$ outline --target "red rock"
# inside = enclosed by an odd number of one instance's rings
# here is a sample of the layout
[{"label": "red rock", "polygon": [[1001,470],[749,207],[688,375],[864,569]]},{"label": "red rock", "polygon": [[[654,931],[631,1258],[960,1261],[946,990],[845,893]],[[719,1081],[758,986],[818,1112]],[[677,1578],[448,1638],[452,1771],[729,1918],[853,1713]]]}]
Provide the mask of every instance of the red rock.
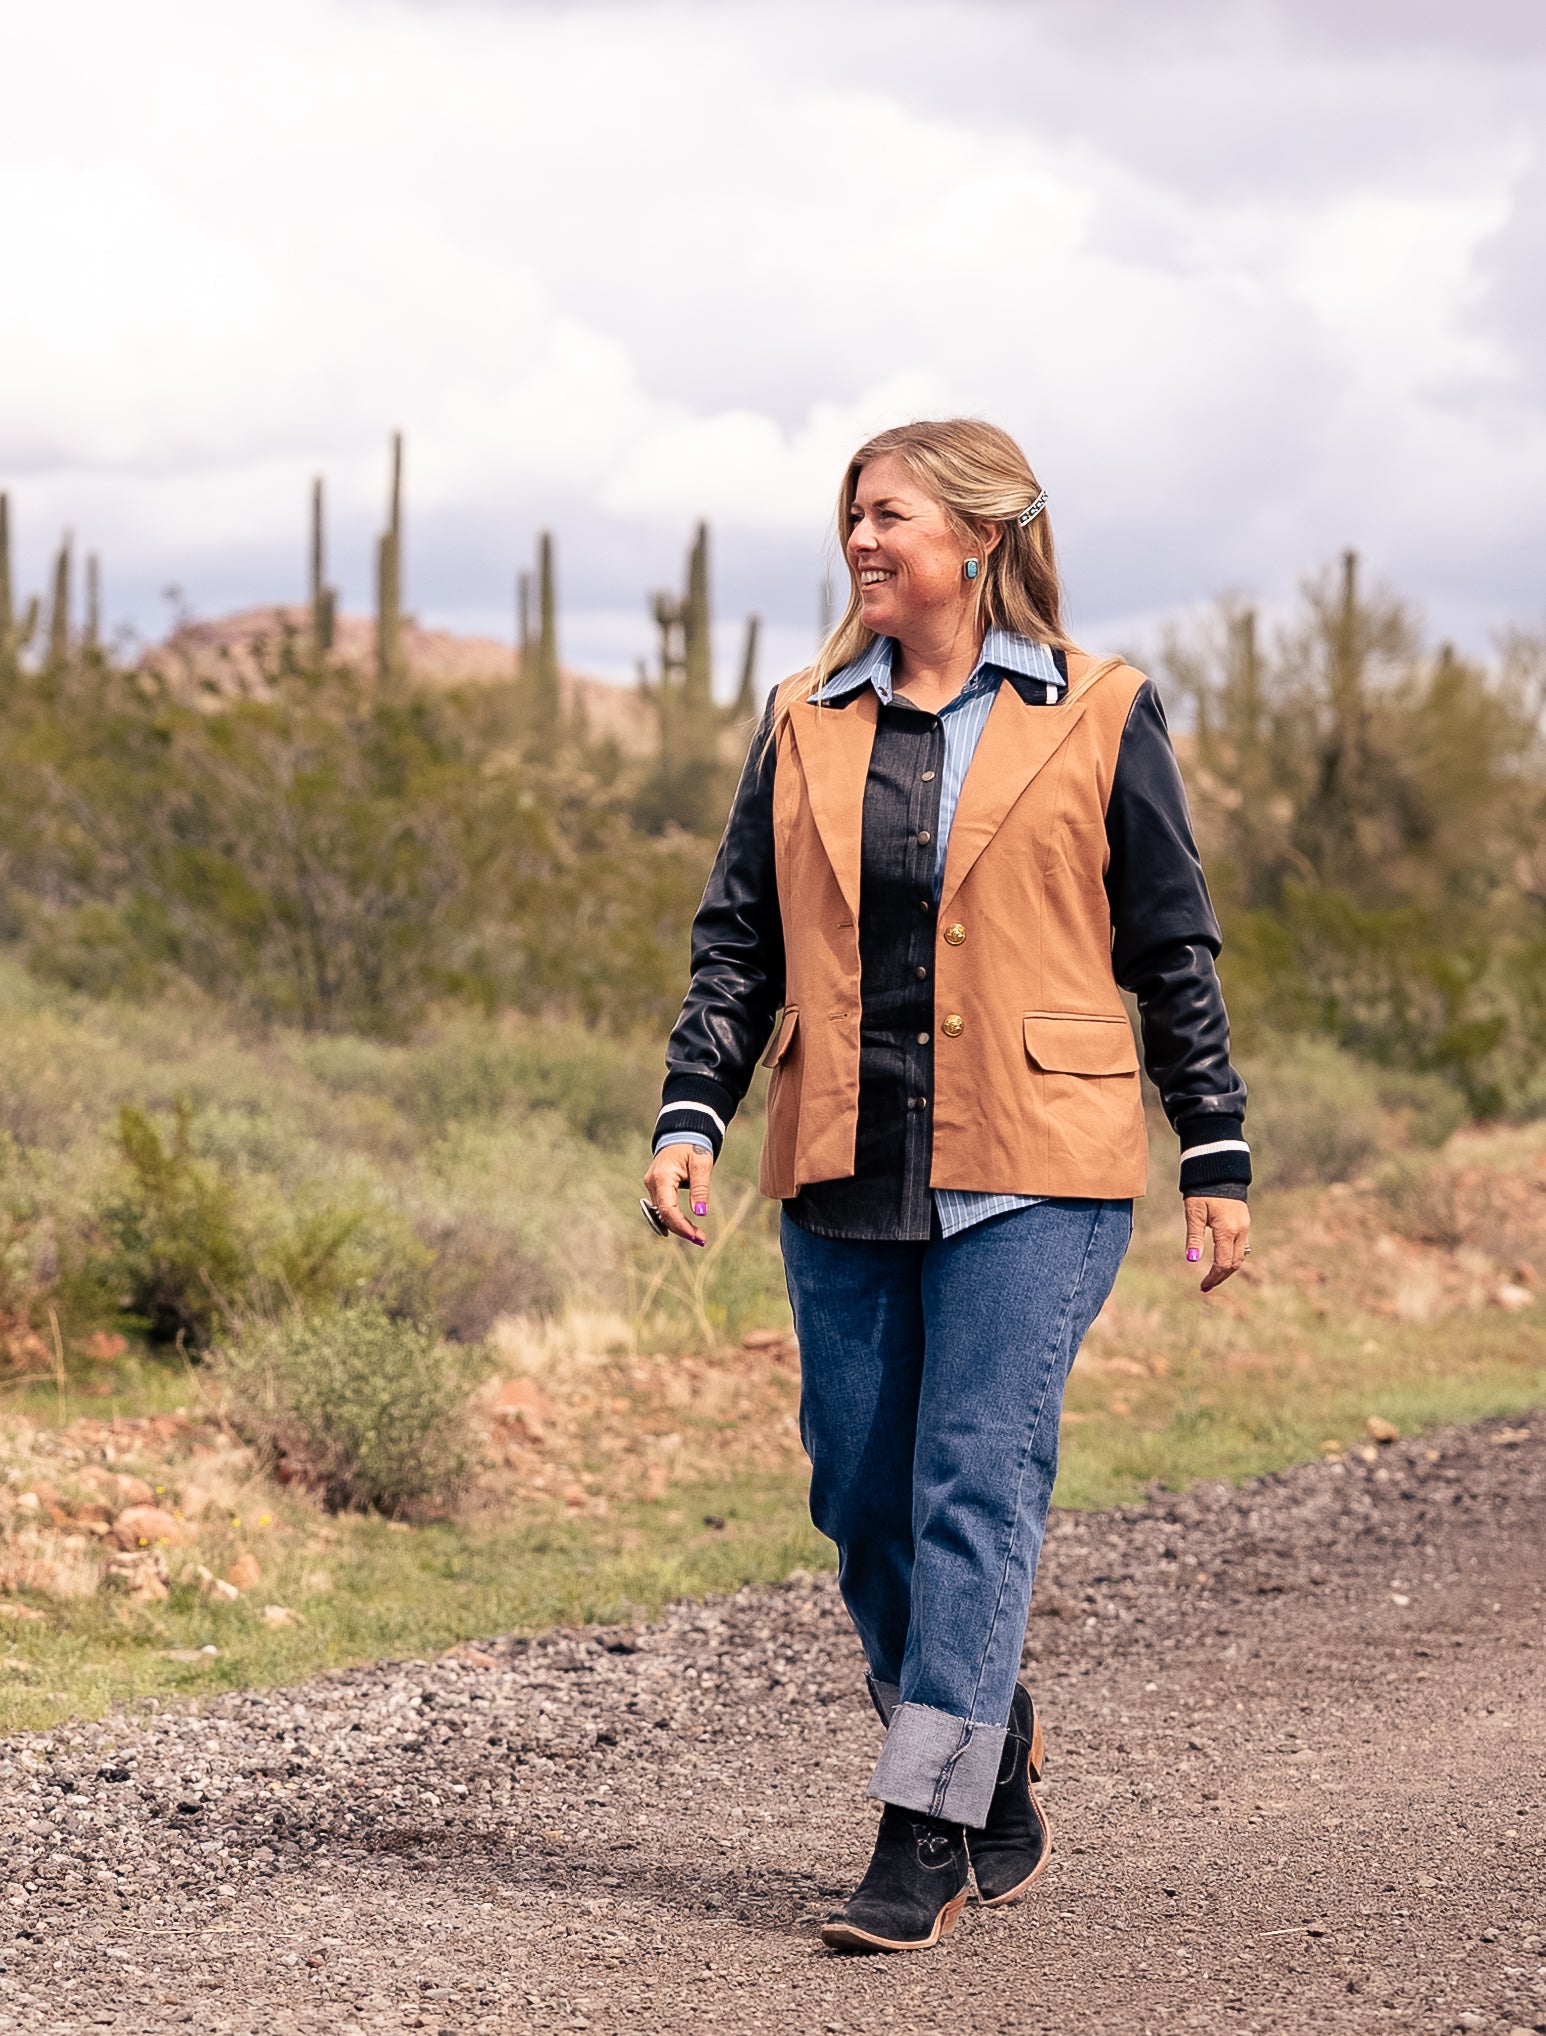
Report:
[{"label": "red rock", "polygon": [[113,1537],[119,1548],[127,1551],[160,1543],[176,1546],[189,1545],[195,1538],[190,1525],[161,1508],[153,1505],[135,1505],[125,1509],[114,1522]]},{"label": "red rock", "polygon": [[495,1395],[492,1404],[495,1415],[505,1419],[527,1414],[535,1416],[539,1423],[553,1419],[557,1410],[531,1379],[517,1377],[502,1382]]},{"label": "red rock", "polygon": [[248,1551],[242,1551],[225,1573],[225,1582],[242,1591],[253,1589],[261,1580],[262,1574],[261,1567],[254,1556]]}]

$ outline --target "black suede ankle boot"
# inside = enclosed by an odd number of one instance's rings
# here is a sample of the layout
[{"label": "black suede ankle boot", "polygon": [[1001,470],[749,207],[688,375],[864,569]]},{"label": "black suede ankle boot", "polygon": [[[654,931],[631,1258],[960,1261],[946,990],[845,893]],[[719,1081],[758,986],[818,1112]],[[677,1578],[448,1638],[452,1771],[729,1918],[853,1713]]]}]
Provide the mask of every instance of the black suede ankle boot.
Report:
[{"label": "black suede ankle boot", "polygon": [[981,1901],[989,1907],[1011,1903],[1022,1896],[1044,1868],[1052,1850],[1050,1826],[1030,1784],[1041,1777],[1043,1758],[1042,1728],[1029,1693],[1017,1683],[1001,1764],[985,1827],[966,1834],[971,1863]]},{"label": "black suede ankle boot", "polygon": [[835,1948],[870,1951],[902,1951],[929,1948],[956,1926],[969,1892],[969,1868],[963,1826],[886,1804],[869,1868],[855,1894],[821,1928],[822,1941]]}]

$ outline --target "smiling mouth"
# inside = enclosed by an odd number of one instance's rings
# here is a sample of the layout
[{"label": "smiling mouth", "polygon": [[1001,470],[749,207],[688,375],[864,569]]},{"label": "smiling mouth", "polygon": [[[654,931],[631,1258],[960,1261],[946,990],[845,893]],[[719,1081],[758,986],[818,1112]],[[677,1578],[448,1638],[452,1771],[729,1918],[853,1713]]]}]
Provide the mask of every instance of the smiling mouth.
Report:
[{"label": "smiling mouth", "polygon": [[862,571],[859,575],[859,583],[862,588],[878,585],[893,578],[894,574],[888,570],[871,569]]}]

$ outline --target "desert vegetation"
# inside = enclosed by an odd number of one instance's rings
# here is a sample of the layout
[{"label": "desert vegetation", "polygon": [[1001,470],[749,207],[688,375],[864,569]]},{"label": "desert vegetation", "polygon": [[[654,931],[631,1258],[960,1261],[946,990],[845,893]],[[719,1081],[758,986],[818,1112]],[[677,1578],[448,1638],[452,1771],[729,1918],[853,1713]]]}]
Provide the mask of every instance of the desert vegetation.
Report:
[{"label": "desert vegetation", "polygon": [[[17,1719],[178,1682],[251,1679],[549,1618],[615,1618],[683,1589],[738,1582],[822,1559],[803,1513],[794,1362],[771,1209],[755,1195],[756,1089],[718,1167],[708,1252],[658,1247],[634,1207],[693,912],[756,706],[754,623],[730,706],[717,702],[710,660],[708,534],[694,535],[681,591],[650,598],[660,655],[634,695],[648,743],[594,726],[561,659],[556,555],[544,538],[520,590],[517,651],[478,675],[427,683],[404,611],[398,450],[370,632],[343,618],[327,580],[321,490],[313,498],[311,603],[244,637],[239,659],[109,649],[96,569],[82,620],[63,548],[46,601],[15,599],[0,498],[0,1433],[0,1654]],[[1156,1122],[1154,1188],[1133,1257],[1074,1377],[1062,1495],[1071,1504],[1137,1497],[1151,1481],[1238,1475],[1450,1416],[1521,1413],[1546,1390],[1536,1297],[1546,1262],[1546,791],[1540,642],[1515,635],[1486,667],[1429,645],[1400,601],[1365,589],[1349,556],[1273,631],[1236,602],[1158,655],[1226,935],[1225,972],[1248,1080],[1263,1246],[1248,1275],[1202,1307],[1175,1273],[1169,1134]]]}]

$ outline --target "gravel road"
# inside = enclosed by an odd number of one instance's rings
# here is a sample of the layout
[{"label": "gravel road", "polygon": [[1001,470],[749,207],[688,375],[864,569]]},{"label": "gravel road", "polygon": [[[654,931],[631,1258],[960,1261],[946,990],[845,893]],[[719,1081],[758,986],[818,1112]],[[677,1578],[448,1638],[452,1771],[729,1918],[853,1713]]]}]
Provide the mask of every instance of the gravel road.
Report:
[{"label": "gravel road", "polygon": [[1055,1861],[1027,1906],[990,1915],[973,1908],[943,1949],[914,1957],[868,1960],[823,1952],[812,1925],[863,1870],[873,1825],[861,1792],[878,1741],[854,1645],[827,1579],[675,1608],[659,1626],[493,1641],[430,1663],[385,1663],[281,1691],[81,1727],[0,1746],[0,2030],[247,2033],[512,2030],[1053,2032],[1546,2030],[1546,1416],[1526,1430],[1491,1424],[1273,1478],[1099,1516],[1056,1516],[1031,1627],[1028,1668],[1047,1722]]}]

